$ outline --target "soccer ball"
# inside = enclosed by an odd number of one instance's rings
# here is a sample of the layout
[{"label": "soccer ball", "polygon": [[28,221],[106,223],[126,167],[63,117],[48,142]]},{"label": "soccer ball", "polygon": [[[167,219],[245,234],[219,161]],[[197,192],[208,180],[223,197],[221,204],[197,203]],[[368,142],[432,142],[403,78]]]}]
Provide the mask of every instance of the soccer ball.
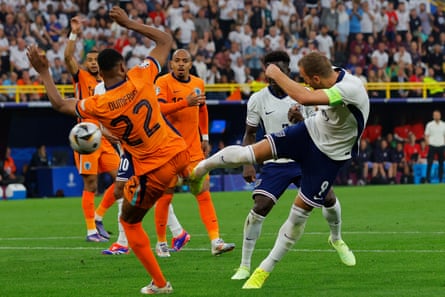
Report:
[{"label": "soccer ball", "polygon": [[102,134],[100,128],[96,124],[89,122],[82,122],[75,125],[71,130],[69,136],[70,145],[73,150],[81,154],[90,154],[97,150],[100,147]]}]

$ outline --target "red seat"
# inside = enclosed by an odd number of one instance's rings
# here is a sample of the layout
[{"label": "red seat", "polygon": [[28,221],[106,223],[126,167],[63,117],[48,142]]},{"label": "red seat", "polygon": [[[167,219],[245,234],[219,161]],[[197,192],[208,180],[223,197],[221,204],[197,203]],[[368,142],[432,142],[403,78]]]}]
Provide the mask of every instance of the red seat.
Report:
[{"label": "red seat", "polygon": [[411,125],[403,125],[399,126],[396,126],[394,129],[394,137],[399,141],[405,141],[408,139],[408,135],[411,130]]},{"label": "red seat", "polygon": [[425,129],[423,124],[421,123],[417,123],[412,125],[411,126],[411,132],[416,136],[416,140],[420,140],[424,138],[424,129]]},{"label": "red seat", "polygon": [[370,125],[366,126],[362,136],[363,139],[367,139],[369,143],[372,143],[378,139],[381,138],[382,128],[382,126],[380,125]]}]

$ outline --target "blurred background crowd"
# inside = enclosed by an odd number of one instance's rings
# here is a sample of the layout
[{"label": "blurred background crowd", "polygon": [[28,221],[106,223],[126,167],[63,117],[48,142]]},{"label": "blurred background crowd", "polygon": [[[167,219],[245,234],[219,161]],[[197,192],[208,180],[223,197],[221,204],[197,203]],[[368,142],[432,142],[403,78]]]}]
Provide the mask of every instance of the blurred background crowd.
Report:
[{"label": "blurred background crowd", "polygon": [[[193,55],[196,74],[208,84],[221,83],[248,83],[265,80],[260,58],[267,52],[273,50],[285,50],[290,54],[292,76],[298,77],[298,60],[309,51],[319,51],[325,53],[335,65],[346,68],[365,82],[401,82],[444,81],[445,25],[444,6],[423,0],[402,1],[398,0],[343,1],[333,0],[173,0],[88,1],[82,0],[0,0],[0,86],[41,84],[26,57],[26,46],[34,42],[47,51],[54,80],[59,84],[71,84],[71,78],[65,68],[63,54],[70,27],[70,18],[79,14],[84,17],[84,31],[78,38],[76,55],[79,61],[83,60],[85,53],[93,49],[112,47],[122,53],[129,67],[139,63],[153,47],[152,41],[132,32],[128,32],[112,22],[108,16],[108,10],[115,3],[126,9],[131,18],[171,33],[175,40],[172,52],[177,48],[187,48]],[[391,97],[419,97],[421,90],[401,90],[392,92]],[[41,94],[22,94],[20,100],[25,101],[41,100]],[[14,101],[15,94],[1,94],[0,101]],[[385,97],[384,91],[370,91],[370,97]],[[430,92],[429,96],[443,96],[443,90],[439,88]]]}]

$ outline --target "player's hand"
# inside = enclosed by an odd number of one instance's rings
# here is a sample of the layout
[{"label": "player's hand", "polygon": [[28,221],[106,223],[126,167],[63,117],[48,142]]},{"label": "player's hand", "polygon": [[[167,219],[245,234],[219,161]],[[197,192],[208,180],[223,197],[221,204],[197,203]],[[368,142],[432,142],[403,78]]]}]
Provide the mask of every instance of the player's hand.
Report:
[{"label": "player's hand", "polygon": [[76,16],[72,18],[71,17],[70,24],[71,28],[71,32],[74,34],[80,34],[82,30],[82,18],[80,16]]},{"label": "player's hand", "polygon": [[190,93],[186,98],[189,107],[190,106],[198,106],[205,103],[206,97],[204,94],[197,95],[196,93]]},{"label": "player's hand", "polygon": [[243,168],[243,177],[246,182],[251,183],[256,181],[256,171],[254,166],[252,165],[244,165]]},{"label": "player's hand", "polygon": [[112,134],[109,130],[102,126],[101,127],[101,131],[103,136],[111,143],[116,144],[120,143],[120,142],[119,138]]},{"label": "player's hand", "polygon": [[209,141],[207,140],[203,140],[201,143],[201,147],[205,157],[207,158],[209,156],[210,152],[210,148]]},{"label": "player's hand", "polygon": [[118,6],[113,6],[109,13],[110,18],[114,21],[118,23],[120,25],[126,27],[126,24],[128,24],[129,18],[127,14],[123,9]]},{"label": "player's hand", "polygon": [[27,56],[31,64],[38,73],[41,73],[45,71],[49,71],[49,63],[47,58],[44,52],[36,45],[31,45],[27,47]]},{"label": "player's hand", "polygon": [[275,79],[276,75],[282,72],[278,66],[274,64],[269,64],[266,69],[265,72],[266,77],[273,79]]},{"label": "player's hand", "polygon": [[296,123],[304,120],[304,118],[301,112],[300,111],[299,106],[295,105],[293,106],[291,106],[288,111],[288,119],[290,123],[294,124]]}]

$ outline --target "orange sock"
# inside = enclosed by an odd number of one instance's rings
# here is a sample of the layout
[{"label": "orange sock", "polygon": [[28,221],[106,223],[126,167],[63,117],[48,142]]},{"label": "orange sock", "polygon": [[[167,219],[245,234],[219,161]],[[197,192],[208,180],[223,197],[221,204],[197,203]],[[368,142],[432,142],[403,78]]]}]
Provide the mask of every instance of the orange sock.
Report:
[{"label": "orange sock", "polygon": [[216,212],[212,201],[211,196],[209,191],[204,191],[206,192],[201,193],[196,196],[199,207],[201,219],[205,226],[207,230],[210,240],[213,240],[219,238],[219,227]]},{"label": "orange sock", "polygon": [[91,232],[96,230],[95,221],[95,205],[94,203],[95,193],[86,191],[82,191],[82,207],[86,224],[87,230]]},{"label": "orange sock", "polygon": [[105,215],[106,211],[113,205],[116,200],[114,195],[114,191],[115,185],[114,183],[110,186],[109,186],[105,192],[103,197],[98,208],[97,207],[96,214],[101,218]]},{"label": "orange sock", "polygon": [[151,249],[149,237],[143,228],[141,223],[131,224],[127,223],[121,219],[119,219],[125,231],[126,237],[127,235],[129,245],[144,267],[147,272],[152,277],[154,284],[160,288],[166,286],[166,280],[156,259]]},{"label": "orange sock", "polygon": [[155,205],[155,222],[157,237],[158,242],[165,242],[167,241],[166,236],[166,232],[168,217],[169,206],[172,200],[173,194],[164,193],[162,197],[158,199]]}]

